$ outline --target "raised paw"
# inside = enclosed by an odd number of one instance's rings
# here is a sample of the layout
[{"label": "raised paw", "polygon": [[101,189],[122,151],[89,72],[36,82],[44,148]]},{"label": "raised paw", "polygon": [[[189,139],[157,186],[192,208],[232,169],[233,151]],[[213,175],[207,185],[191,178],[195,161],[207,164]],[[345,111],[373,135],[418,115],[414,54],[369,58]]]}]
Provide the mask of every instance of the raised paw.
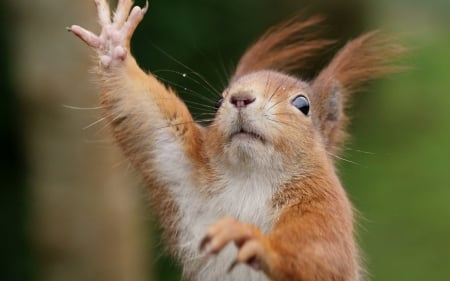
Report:
[{"label": "raised paw", "polygon": [[269,250],[268,241],[266,238],[256,226],[241,223],[234,219],[227,217],[220,220],[208,228],[206,236],[202,240],[200,244],[200,251],[207,251],[207,255],[214,255],[219,253],[229,242],[234,242],[238,249],[238,253],[236,259],[231,264],[228,270],[230,272],[237,264],[241,263],[246,264],[257,270],[264,269],[266,262],[266,255]]},{"label": "raised paw", "polygon": [[73,25],[67,29],[85,42],[89,46],[93,48],[97,51],[102,66],[106,68],[112,65],[116,65],[122,63],[126,58],[129,53],[131,38],[136,28],[143,18],[148,8],[148,0],[144,8],[136,6],[132,9],[132,0],[119,0],[116,10],[112,17],[110,8],[106,0],[95,0],[99,22],[102,28],[100,35],[98,35],[77,25]]}]

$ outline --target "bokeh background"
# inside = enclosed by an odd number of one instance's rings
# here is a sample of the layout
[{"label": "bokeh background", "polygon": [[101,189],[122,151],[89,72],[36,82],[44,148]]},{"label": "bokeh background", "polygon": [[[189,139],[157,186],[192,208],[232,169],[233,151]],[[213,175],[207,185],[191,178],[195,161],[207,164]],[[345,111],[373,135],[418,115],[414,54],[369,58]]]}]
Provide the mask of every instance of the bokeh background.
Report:
[{"label": "bokeh background", "polygon": [[[155,0],[150,2],[150,10],[133,39],[133,52],[142,67],[152,71],[179,90],[184,98],[192,102],[192,109],[200,119],[199,108],[194,103],[211,104],[212,90],[192,69],[201,74],[215,88],[222,89],[240,55],[267,27],[301,11],[304,15],[321,14],[326,16],[327,35],[345,41],[365,31],[376,29],[398,35],[399,41],[410,49],[408,56],[398,63],[408,66],[409,70],[372,83],[365,92],[356,96],[353,104],[351,133],[353,137],[339,166],[341,177],[360,214],[359,238],[370,279],[380,281],[448,280],[450,274],[450,1],[446,0],[326,0],[320,1],[294,0],[231,0],[227,1],[199,0]],[[97,88],[90,72],[92,52],[65,31],[65,27],[75,22],[97,31],[93,1],[16,0],[0,2],[0,164],[0,246],[0,280],[109,280],[180,280],[179,267],[165,254],[158,236],[157,227],[144,198],[152,194],[140,185],[139,178],[117,151],[97,108]],[[312,71],[303,75],[310,78],[329,58],[325,57],[317,60]],[[192,96],[184,88],[200,93]]]}]

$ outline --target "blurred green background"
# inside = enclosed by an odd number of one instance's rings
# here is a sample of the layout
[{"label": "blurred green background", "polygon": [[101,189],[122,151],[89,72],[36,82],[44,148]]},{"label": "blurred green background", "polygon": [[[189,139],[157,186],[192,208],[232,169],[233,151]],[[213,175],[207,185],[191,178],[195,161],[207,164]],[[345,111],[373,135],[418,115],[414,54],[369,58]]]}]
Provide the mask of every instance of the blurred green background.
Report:
[{"label": "blurred green background", "polygon": [[[353,103],[351,133],[353,137],[339,166],[341,177],[360,214],[359,238],[371,280],[448,280],[450,274],[450,2],[446,0],[377,0],[301,1],[285,0],[207,1],[155,0],[150,2],[150,10],[133,39],[133,52],[142,67],[154,72],[184,92],[184,87],[210,98],[213,94],[203,85],[183,78],[179,73],[186,73],[196,79],[193,73],[174,59],[202,74],[214,87],[222,90],[240,55],[267,27],[301,11],[306,15],[319,13],[325,15],[328,35],[345,41],[365,31],[377,29],[399,36],[399,41],[411,50],[401,64],[411,67],[408,71],[390,76],[371,85],[365,93],[356,96]],[[2,194],[0,198],[1,280],[179,280],[179,270],[174,262],[164,253],[144,198],[144,194],[128,164],[115,150],[110,138],[103,138],[104,124],[84,128],[99,118],[99,111],[81,110],[72,107],[96,107],[96,88],[89,73],[91,52],[64,30],[65,26],[77,23],[96,30],[93,1],[20,1],[0,2],[0,113],[1,159],[0,181]],[[203,104],[208,103],[197,96],[183,93],[184,99]],[[317,60],[317,68],[326,63],[326,58]],[[316,70],[303,76],[313,76]]]}]

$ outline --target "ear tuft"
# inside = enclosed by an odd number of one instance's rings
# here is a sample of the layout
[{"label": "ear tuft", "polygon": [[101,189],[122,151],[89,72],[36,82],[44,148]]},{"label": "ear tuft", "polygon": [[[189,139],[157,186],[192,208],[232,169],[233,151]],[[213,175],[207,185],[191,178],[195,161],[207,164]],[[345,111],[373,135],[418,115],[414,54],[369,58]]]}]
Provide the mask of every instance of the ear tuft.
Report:
[{"label": "ear tuft", "polygon": [[346,127],[348,118],[345,114],[345,108],[349,99],[350,95],[358,90],[367,82],[372,80],[404,69],[400,67],[392,65],[392,61],[405,52],[405,48],[394,43],[392,38],[381,35],[375,31],[363,35],[347,43],[335,56],[331,61],[328,66],[324,68],[313,82],[312,86],[314,94],[310,97],[313,108],[315,108],[315,114],[313,118],[317,128],[319,128],[322,135],[328,152],[334,154],[338,153],[346,139]]},{"label": "ear tuft", "polygon": [[328,46],[332,45],[336,41],[320,38],[321,31],[316,27],[322,21],[322,17],[317,16],[301,22],[294,18],[275,26],[271,28],[245,52],[238,64],[232,81],[243,75],[256,71],[269,69],[287,73],[298,72],[308,68],[312,59],[317,58],[317,55],[324,51]]}]

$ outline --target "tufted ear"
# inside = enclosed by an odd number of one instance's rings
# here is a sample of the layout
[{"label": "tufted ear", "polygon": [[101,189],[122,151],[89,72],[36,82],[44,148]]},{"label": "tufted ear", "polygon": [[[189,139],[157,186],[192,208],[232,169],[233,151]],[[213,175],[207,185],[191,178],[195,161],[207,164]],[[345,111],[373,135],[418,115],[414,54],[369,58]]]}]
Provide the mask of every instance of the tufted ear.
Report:
[{"label": "tufted ear", "polygon": [[234,80],[241,76],[255,71],[271,69],[285,73],[298,73],[311,67],[311,62],[328,47],[334,43],[334,40],[320,38],[321,30],[316,27],[323,19],[317,16],[304,21],[299,21],[295,18],[289,20],[271,28],[248,49],[241,58],[238,64],[235,72],[231,80]]},{"label": "tufted ear", "polygon": [[391,39],[386,37],[381,36],[378,32],[372,32],[363,35],[347,43],[335,56],[328,65],[319,74],[312,84],[313,92],[311,100],[313,119],[317,128],[319,128],[325,143],[328,152],[334,154],[338,154],[346,139],[346,126],[348,122],[348,118],[345,113],[345,109],[352,94],[367,82],[393,72],[400,71],[399,67],[392,66],[392,60],[404,51],[402,47],[393,43]]}]

